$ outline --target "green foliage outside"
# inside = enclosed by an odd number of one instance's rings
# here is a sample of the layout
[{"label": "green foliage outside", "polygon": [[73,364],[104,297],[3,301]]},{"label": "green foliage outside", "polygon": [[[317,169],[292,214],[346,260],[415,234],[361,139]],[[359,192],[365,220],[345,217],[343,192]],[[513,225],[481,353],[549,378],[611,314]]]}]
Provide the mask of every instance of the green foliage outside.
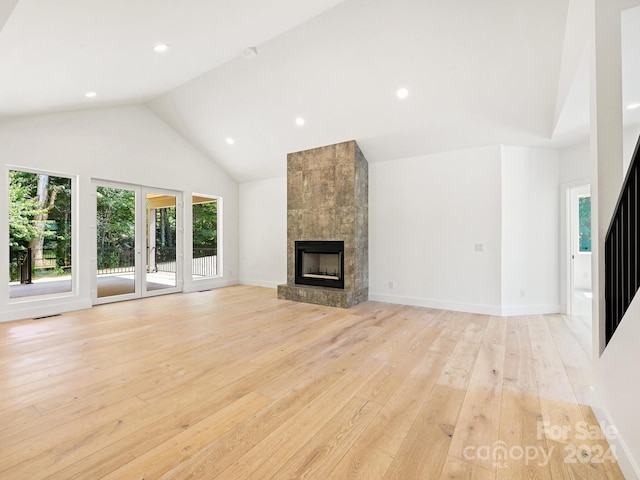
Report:
[{"label": "green foliage outside", "polygon": [[98,269],[130,267],[134,265],[135,233],[135,192],[131,190],[103,187],[97,187],[97,235]]},{"label": "green foliage outside", "polygon": [[9,216],[10,272],[10,281],[19,280],[19,263],[23,260],[28,248],[32,249],[32,265],[34,277],[67,273],[71,266],[71,245],[72,233],[71,210],[71,180],[67,178],[11,170],[9,174]]},{"label": "green foliage outside", "polygon": [[591,197],[580,197],[578,206],[579,212],[579,252],[591,252]]},{"label": "green foliage outside", "polygon": [[[34,261],[34,275],[70,273],[71,261],[72,221],[71,214],[71,180],[67,178],[35,174],[29,172],[9,171],[9,227],[11,262],[10,281],[19,280],[19,263],[30,246],[40,263]],[[131,190],[103,187],[97,187],[97,231],[98,269],[130,267],[134,266],[135,236],[135,192]],[[217,200],[193,205],[193,244],[194,252],[198,249],[208,249],[203,255],[211,255],[210,249],[217,249]],[[176,207],[156,209],[156,246],[175,250],[176,228]]]},{"label": "green foliage outside", "polygon": [[33,185],[30,177],[33,174],[26,174],[25,172],[9,171],[9,234],[10,248],[16,250],[26,250],[31,239],[38,235],[38,230],[33,222],[36,214],[44,211],[38,207],[38,200],[32,195],[35,191],[35,185]]},{"label": "green foliage outside", "polygon": [[193,248],[196,249],[200,248],[217,249],[217,201],[211,201],[211,202],[196,204],[193,205]]},{"label": "green foliage outside", "polygon": [[[98,269],[128,268],[134,266],[135,232],[135,192],[131,190],[103,187],[97,187],[97,207]],[[193,239],[194,257],[201,255],[211,255],[210,250],[205,251],[197,249],[217,249],[217,201],[213,201],[193,205]],[[177,233],[176,221],[177,215],[175,206],[155,208],[155,238],[154,253],[159,262],[175,260],[175,244]]]}]

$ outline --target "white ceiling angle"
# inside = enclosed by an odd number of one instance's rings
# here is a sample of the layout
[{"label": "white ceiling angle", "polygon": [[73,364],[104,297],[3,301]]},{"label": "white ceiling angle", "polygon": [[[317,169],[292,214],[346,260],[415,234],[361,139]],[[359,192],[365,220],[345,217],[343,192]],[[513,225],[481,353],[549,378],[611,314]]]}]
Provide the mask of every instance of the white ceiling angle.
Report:
[{"label": "white ceiling angle", "polygon": [[[143,103],[241,182],[285,175],[287,153],[353,139],[357,140],[369,161],[373,162],[492,144],[533,145],[549,144],[554,131],[571,133],[573,139],[584,127],[584,112],[577,94],[566,93],[567,106],[576,105],[581,111],[559,113],[558,96],[569,0],[525,0],[516,2],[463,0],[239,0],[112,0],[105,2],[86,0],[7,0],[16,7],[0,11],[0,117],[127,104]],[[570,81],[566,67],[562,72],[562,84],[584,89],[584,82]],[[640,101],[625,90],[625,100]],[[631,53],[637,50],[634,39],[629,40]],[[397,97],[398,90],[406,89],[405,99]],[[160,44],[167,46],[161,53],[153,50]],[[640,115],[640,109],[628,111],[630,115]],[[629,70],[632,79],[640,68]],[[578,130],[561,122],[577,124]]]}]

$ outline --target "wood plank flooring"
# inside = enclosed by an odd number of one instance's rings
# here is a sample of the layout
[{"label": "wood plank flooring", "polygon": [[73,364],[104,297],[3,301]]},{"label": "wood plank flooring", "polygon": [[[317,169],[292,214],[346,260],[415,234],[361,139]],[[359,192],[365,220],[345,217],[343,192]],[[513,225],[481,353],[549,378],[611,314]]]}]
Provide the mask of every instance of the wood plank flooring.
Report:
[{"label": "wood plank flooring", "polygon": [[589,360],[579,333],[584,330],[562,315],[502,318],[371,302],[347,310],[278,300],[273,289],[237,286],[205,292],[171,295],[106,305],[49,318],[0,324],[0,480],[75,479],[143,480],[158,479],[441,479],[623,479],[605,440],[583,438],[586,425],[599,429],[589,404]]}]

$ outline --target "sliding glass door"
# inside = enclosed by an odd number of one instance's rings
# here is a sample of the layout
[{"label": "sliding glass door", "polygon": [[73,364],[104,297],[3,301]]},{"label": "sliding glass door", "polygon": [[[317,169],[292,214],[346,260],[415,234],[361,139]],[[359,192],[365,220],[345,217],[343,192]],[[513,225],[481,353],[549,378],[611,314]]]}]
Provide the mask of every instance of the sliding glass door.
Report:
[{"label": "sliding glass door", "polygon": [[181,289],[181,269],[182,251],[181,238],[177,233],[182,229],[179,196],[177,192],[95,181],[96,195],[96,233],[95,284],[93,300],[96,304],[175,292]]}]

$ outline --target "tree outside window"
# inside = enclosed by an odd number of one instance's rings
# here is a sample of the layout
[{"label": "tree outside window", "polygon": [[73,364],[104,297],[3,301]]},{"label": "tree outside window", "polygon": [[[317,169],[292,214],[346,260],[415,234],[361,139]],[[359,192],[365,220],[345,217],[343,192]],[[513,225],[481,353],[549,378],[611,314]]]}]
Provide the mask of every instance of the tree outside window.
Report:
[{"label": "tree outside window", "polygon": [[13,170],[9,172],[9,233],[10,261],[9,282],[28,284],[38,280],[71,275],[72,205],[71,179],[47,174]]},{"label": "tree outside window", "polygon": [[219,203],[217,198],[198,195],[193,195],[192,200],[192,213],[193,221],[192,225],[193,241],[192,249],[193,255],[193,278],[200,278],[217,276],[219,271],[218,264],[218,207]]}]

